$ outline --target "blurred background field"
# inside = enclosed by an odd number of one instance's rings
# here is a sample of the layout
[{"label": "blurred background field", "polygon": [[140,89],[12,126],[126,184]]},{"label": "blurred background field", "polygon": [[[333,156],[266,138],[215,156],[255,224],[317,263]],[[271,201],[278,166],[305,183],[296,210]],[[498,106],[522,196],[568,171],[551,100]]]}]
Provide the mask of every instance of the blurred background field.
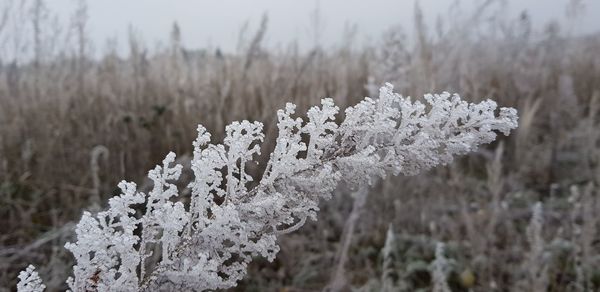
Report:
[{"label": "blurred background field", "polygon": [[[85,210],[99,210],[116,191],[116,184],[123,179],[134,181],[144,188],[151,187],[144,176],[170,150],[177,152],[183,163],[190,154],[199,122],[212,131],[214,141],[222,140],[224,128],[231,121],[246,119],[264,122],[267,141],[262,152],[269,153],[276,133],[276,110],[293,101],[301,113],[324,97],[332,97],[342,109],[367,96],[377,96],[377,88],[384,82],[393,83],[397,92],[415,97],[431,92],[454,91],[470,102],[490,98],[519,110],[519,129],[509,137],[446,166],[415,177],[398,177],[377,183],[368,193],[341,187],[331,201],[323,202],[318,221],[280,239],[282,250],[273,264],[257,259],[237,291],[319,291],[326,287],[339,291],[430,291],[435,242],[445,242],[451,291],[600,291],[600,186],[600,28],[586,28],[584,34],[574,29],[583,18],[600,16],[594,5],[575,0],[565,2],[563,19],[535,25],[528,11],[516,14],[504,13],[509,1],[476,1],[456,4],[435,21],[415,2],[405,4],[411,11],[411,29],[394,23],[366,43],[357,36],[356,27],[349,26],[334,44],[292,42],[284,46],[268,46],[269,14],[242,29],[234,50],[225,50],[216,45],[193,49],[185,46],[185,31],[173,22],[167,42],[157,45],[143,40],[132,27],[124,44],[108,41],[102,50],[90,36],[88,4],[80,0],[66,22],[43,1],[2,1],[0,7],[0,290],[10,291],[15,286],[17,273],[29,263],[36,264],[50,291],[62,289],[73,260],[62,245],[73,238],[73,225]],[[532,207],[538,200],[543,205],[541,231],[533,232]],[[318,8],[309,17],[316,41],[320,20]]]}]

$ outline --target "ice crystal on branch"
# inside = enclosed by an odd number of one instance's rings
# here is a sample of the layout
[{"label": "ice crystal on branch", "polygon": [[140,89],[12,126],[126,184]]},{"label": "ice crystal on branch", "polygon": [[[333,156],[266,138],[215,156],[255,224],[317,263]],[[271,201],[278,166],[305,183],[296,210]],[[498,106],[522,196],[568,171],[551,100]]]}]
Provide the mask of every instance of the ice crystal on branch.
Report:
[{"label": "ice crystal on branch", "polygon": [[20,282],[16,285],[19,292],[41,292],[45,290],[46,286],[42,282],[38,274],[35,270],[35,266],[30,265],[23,271],[21,271],[18,277]]},{"label": "ice crystal on branch", "polygon": [[172,153],[148,175],[155,185],[148,194],[137,192],[135,184],[123,182],[119,185],[123,193],[109,201],[110,210],[93,215],[86,212],[77,227],[77,242],[66,244],[75,257],[74,278],[67,281],[73,291],[102,291],[211,290],[232,287],[245,276],[247,267],[254,256],[261,256],[273,261],[279,249],[276,240],[278,235],[298,230],[309,218],[315,220],[320,199],[329,199],[339,182],[353,186],[370,183],[375,177],[384,177],[387,173],[412,175],[438,165],[450,163],[454,156],[464,154],[494,140],[498,131],[507,134],[518,125],[516,110],[502,107],[496,116],[496,103],[490,100],[475,104],[465,102],[456,94],[425,95],[426,104],[403,97],[393,92],[393,87],[388,84],[381,88],[379,99],[366,98],[354,107],[346,108],[344,121],[338,125],[335,121],[339,109],[331,99],[323,99],[320,107],[309,108],[306,120],[295,116],[295,105],[289,104],[277,112],[279,134],[260,182],[252,183],[255,179],[245,169],[260,152],[260,144],[265,139],[260,122],[235,122],[227,126],[223,144],[210,144],[210,135],[203,126],[199,126],[191,166],[195,178],[188,184],[191,194],[186,208],[173,181],[180,179],[181,165],[171,166],[176,156]]}]

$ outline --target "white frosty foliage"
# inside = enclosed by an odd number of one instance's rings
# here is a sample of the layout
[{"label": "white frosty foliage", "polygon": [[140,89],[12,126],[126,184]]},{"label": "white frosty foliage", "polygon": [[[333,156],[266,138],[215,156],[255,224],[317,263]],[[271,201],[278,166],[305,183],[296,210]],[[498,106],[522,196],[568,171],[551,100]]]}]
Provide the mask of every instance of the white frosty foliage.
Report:
[{"label": "white frosty foliage", "polygon": [[23,271],[21,271],[18,277],[19,281],[17,285],[17,290],[21,292],[40,292],[44,291],[46,287],[43,283],[35,269],[34,265],[30,265]]},{"label": "white frosty foliage", "polygon": [[403,97],[393,92],[393,87],[388,84],[381,88],[379,99],[367,98],[345,111],[345,119],[339,126],[335,121],[339,109],[331,99],[323,99],[321,107],[313,107],[307,112],[308,121],[295,116],[295,105],[289,104],[277,113],[279,134],[262,178],[257,182],[246,170],[247,163],[253,162],[264,139],[262,123],[243,121],[227,125],[224,144],[210,144],[210,135],[203,126],[199,126],[191,166],[195,178],[189,184],[191,194],[188,207],[178,201],[179,191],[172,182],[180,177],[181,165],[171,166],[176,156],[171,152],[160,166],[149,172],[155,186],[149,194],[137,193],[135,184],[122,182],[120,186],[123,194],[110,200],[110,210],[94,215],[86,212],[77,227],[77,242],[67,244],[67,248],[74,254],[77,264],[74,268],[74,278],[67,281],[73,291],[131,291],[182,290],[201,291],[232,287],[245,276],[247,267],[254,256],[261,256],[273,261],[279,249],[276,240],[278,235],[298,230],[308,219],[316,220],[319,199],[328,199],[340,181],[352,186],[369,183],[376,177],[384,177],[387,173],[412,175],[435,166],[451,162],[454,156],[473,151],[481,144],[493,141],[497,131],[507,134],[517,126],[516,110],[502,107],[496,117],[496,103],[489,100],[474,105],[461,100],[459,96],[447,94],[425,96],[426,104]]},{"label": "white frosty foliage", "polygon": [[533,213],[526,231],[527,238],[530,248],[525,267],[528,273],[529,285],[528,289],[532,291],[546,291],[548,287],[548,266],[545,259],[544,251],[546,244],[542,235],[544,221],[543,214],[543,207],[541,202],[537,202],[533,207]]},{"label": "white frosty foliage", "polygon": [[432,270],[433,292],[451,292],[447,282],[447,271],[449,267],[448,261],[444,255],[444,244],[439,241],[436,245],[435,255],[435,259],[432,263],[431,268]]}]

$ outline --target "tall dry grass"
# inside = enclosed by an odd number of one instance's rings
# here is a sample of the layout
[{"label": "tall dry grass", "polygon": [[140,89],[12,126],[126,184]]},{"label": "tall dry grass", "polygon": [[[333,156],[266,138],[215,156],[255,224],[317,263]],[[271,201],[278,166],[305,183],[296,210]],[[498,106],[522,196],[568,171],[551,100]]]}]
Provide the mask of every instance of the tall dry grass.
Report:
[{"label": "tall dry grass", "polygon": [[[255,32],[244,35],[235,53],[224,53],[217,49],[189,50],[183,46],[181,30],[174,24],[168,45],[152,51],[131,29],[127,57],[120,56],[113,45],[98,54],[88,35],[86,2],[81,2],[70,21],[62,22],[40,1],[7,0],[0,7],[0,221],[0,287],[14,287],[16,272],[31,262],[39,266],[49,288],[58,289],[66,277],[71,259],[61,246],[71,236],[69,223],[78,219],[83,209],[101,208],[122,178],[143,183],[144,174],[170,150],[183,154],[190,153],[197,123],[203,123],[219,141],[228,122],[245,119],[264,121],[267,138],[275,137],[275,111],[291,100],[303,111],[323,97],[333,97],[342,108],[369,94],[381,82],[390,81],[405,95],[419,96],[430,91],[454,91],[473,100],[488,97],[519,109],[521,120],[516,135],[446,167],[415,177],[403,177],[377,185],[357,212],[348,196],[340,196],[324,205],[318,222],[282,239],[282,251],[275,263],[256,262],[240,289],[310,291],[328,286],[373,289],[382,278],[381,255],[389,225],[394,224],[396,256],[392,275],[409,290],[430,287],[431,273],[421,265],[434,259],[434,241],[447,242],[447,256],[454,261],[448,280],[453,291],[511,291],[529,283],[529,272],[520,268],[531,251],[525,236],[533,202],[543,201],[545,251],[546,278],[548,291],[588,291],[600,288],[600,275],[593,268],[600,263],[597,213],[600,157],[598,106],[600,83],[600,35],[574,35],[554,23],[535,31],[526,12],[514,20],[501,13],[501,1],[483,1],[472,15],[454,6],[452,14],[466,17],[445,19],[434,29],[428,26],[418,5],[415,14],[415,31],[406,35],[399,26],[392,28],[370,47],[358,46],[349,35],[342,46],[301,51],[295,43],[282,50],[267,50],[262,42],[269,26],[266,16]],[[474,282],[465,281],[465,275],[473,275]]]}]

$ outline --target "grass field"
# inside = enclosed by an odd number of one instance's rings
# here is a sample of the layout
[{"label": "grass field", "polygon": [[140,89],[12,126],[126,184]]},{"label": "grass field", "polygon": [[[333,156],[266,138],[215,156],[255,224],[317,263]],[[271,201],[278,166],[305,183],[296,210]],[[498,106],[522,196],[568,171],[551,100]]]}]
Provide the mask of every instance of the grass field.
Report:
[{"label": "grass field", "polygon": [[[449,165],[414,177],[396,177],[376,184],[369,192],[364,205],[355,204],[351,192],[342,187],[333,200],[322,203],[319,220],[281,239],[282,250],[273,264],[257,259],[237,291],[315,291],[341,280],[341,291],[377,291],[393,285],[392,291],[415,291],[432,287],[429,263],[433,260],[435,242],[444,241],[449,262],[449,285],[453,291],[597,291],[600,287],[600,217],[600,116],[600,34],[576,35],[555,23],[536,31],[525,13],[515,20],[490,16],[486,5],[472,16],[447,21],[441,29],[427,28],[419,11],[415,11],[415,31],[405,35],[401,27],[393,27],[370,46],[360,46],[349,36],[340,46],[302,51],[292,44],[286,49],[266,50],[262,41],[269,28],[266,21],[241,43],[239,52],[225,53],[218,50],[190,50],[182,47],[180,31],[174,26],[169,45],[151,52],[132,32],[127,58],[108,48],[97,58],[88,53],[92,45],[85,34],[85,18],[74,20],[71,28],[55,31],[33,1],[23,14],[22,19],[34,27],[20,41],[7,37],[9,26],[0,26],[0,35],[4,48],[23,47],[23,56],[5,49],[0,60],[0,287],[8,292],[15,285],[17,273],[29,263],[36,264],[50,291],[63,288],[73,260],[62,246],[73,237],[73,225],[85,210],[103,209],[121,179],[136,181],[144,190],[152,187],[143,177],[170,150],[189,158],[199,122],[209,129],[217,142],[222,139],[224,126],[234,120],[257,120],[265,123],[266,141],[263,153],[269,153],[276,135],[276,110],[293,101],[302,112],[324,97],[332,97],[342,109],[369,95],[384,82],[392,82],[398,92],[418,98],[427,92],[456,92],[471,102],[488,98],[519,110],[519,128],[511,136]],[[541,230],[536,234],[528,233],[534,204],[539,201],[543,207]],[[73,45],[65,49],[53,45],[61,35],[70,34]],[[395,236],[386,255],[382,254],[390,228]],[[12,22],[19,14],[12,11],[1,15]],[[338,269],[343,269],[343,280],[335,276]],[[392,264],[384,265],[385,258],[393,257]]]}]

